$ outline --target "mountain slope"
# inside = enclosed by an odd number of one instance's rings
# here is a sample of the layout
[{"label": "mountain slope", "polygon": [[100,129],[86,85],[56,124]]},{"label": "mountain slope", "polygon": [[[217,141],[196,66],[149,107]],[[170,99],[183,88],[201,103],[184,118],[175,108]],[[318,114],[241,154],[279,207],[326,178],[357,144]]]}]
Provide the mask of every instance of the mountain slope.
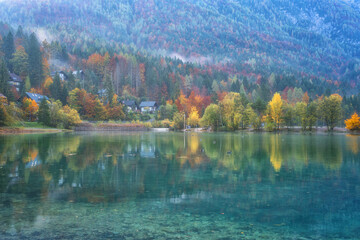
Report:
[{"label": "mountain slope", "polygon": [[86,2],[81,0],[45,0],[41,1],[27,0],[0,1],[0,11],[3,21],[8,22],[15,26],[20,24],[29,28],[45,30],[46,39],[60,39],[67,42],[73,51],[84,48],[80,39],[93,42],[101,47],[106,42],[120,42],[160,54],[180,57],[186,60],[205,63],[233,63],[238,71],[290,71],[329,78],[341,78],[348,70],[353,71],[360,56],[360,10],[359,1],[329,0],[301,0],[297,1],[281,0],[177,0],[170,1],[158,0],[95,0]]}]

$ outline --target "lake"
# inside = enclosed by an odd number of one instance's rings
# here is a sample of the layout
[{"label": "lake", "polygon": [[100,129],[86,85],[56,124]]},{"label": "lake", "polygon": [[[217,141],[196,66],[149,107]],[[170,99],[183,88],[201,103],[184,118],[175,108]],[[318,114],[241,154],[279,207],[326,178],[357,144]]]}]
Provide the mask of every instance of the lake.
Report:
[{"label": "lake", "polygon": [[72,133],[33,135],[0,136],[0,239],[357,239],[360,235],[360,137],[348,135],[320,135],[253,133],[142,133]]}]

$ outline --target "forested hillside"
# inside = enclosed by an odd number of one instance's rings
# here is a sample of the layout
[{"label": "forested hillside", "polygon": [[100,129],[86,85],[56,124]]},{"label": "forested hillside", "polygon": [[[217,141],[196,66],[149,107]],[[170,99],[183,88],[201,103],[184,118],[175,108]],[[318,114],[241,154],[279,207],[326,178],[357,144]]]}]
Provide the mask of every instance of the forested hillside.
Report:
[{"label": "forested hillside", "polygon": [[[174,126],[186,116],[191,126],[198,126],[202,115],[203,124],[210,124],[207,115],[225,116],[215,124],[231,130],[253,126],[261,127],[263,122],[271,129],[279,129],[281,125],[303,125],[310,129],[316,124],[329,124],[325,118],[326,113],[337,113],[332,118],[331,128],[360,109],[359,19],[359,6],[356,1],[307,1],[290,2],[286,1],[179,1],[94,1],[86,2],[77,0],[31,1],[6,1],[0,1],[0,13],[5,21],[0,24],[0,92],[6,99],[3,111],[12,112],[7,116],[34,121],[47,117],[46,104],[41,105],[29,96],[45,96],[49,98],[53,125],[71,126],[66,120],[71,115],[73,125],[81,119],[95,121],[103,120],[126,121],[158,119]],[[143,101],[155,101],[160,108],[149,115],[130,110],[124,105],[126,101],[134,101],[138,106]],[[274,120],[271,101],[281,110],[281,114]],[[336,108],[323,112],[329,104]]]},{"label": "forested hillside", "polygon": [[37,30],[43,40],[61,40],[66,43],[70,52],[89,55],[95,50],[101,50],[101,55],[106,53],[105,45],[112,43],[124,44],[165,56],[176,56],[189,61],[215,64],[220,68],[230,71],[244,74],[253,72],[260,73],[292,71],[298,74],[322,77],[333,80],[350,80],[358,75],[358,58],[360,54],[360,10],[358,1],[328,0],[313,1],[309,0],[294,1],[274,0],[265,1],[255,0],[228,1],[220,0],[183,1],[137,0],[95,0],[91,1],[71,0],[36,1],[32,0],[5,1],[0,3],[0,13],[3,20],[16,26],[21,25]]}]

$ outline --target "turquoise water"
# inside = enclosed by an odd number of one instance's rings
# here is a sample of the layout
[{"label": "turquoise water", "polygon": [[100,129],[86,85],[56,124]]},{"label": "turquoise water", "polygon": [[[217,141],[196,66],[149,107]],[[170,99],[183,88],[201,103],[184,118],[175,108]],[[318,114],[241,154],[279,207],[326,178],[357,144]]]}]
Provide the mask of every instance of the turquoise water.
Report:
[{"label": "turquoise water", "polygon": [[0,239],[360,239],[360,137],[347,135],[326,135],[231,133],[130,133],[108,134],[104,133],[78,134],[62,134],[7,136],[0,136]]}]

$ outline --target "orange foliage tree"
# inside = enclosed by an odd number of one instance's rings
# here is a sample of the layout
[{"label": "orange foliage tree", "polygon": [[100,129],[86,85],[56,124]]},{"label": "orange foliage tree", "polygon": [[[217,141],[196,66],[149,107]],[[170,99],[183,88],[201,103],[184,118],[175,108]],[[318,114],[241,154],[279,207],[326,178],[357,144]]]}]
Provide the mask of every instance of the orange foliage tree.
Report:
[{"label": "orange foliage tree", "polygon": [[104,73],[105,61],[105,57],[97,53],[93,53],[95,54],[90,55],[87,61],[87,66],[93,70],[97,76],[101,78],[101,80]]},{"label": "orange foliage tree", "polygon": [[70,92],[69,95],[69,101],[71,108],[73,108],[79,112],[79,114],[85,116],[85,118],[89,119],[98,120],[106,120],[107,118],[107,113],[105,108],[102,102],[92,94],[86,92],[86,90],[76,88]]},{"label": "orange foliage tree", "polygon": [[187,116],[189,116],[193,108],[195,107],[198,113],[201,114],[205,110],[207,106],[211,104],[211,100],[210,96],[203,96],[200,94],[196,94],[194,90],[191,92],[188,98],[187,98],[183,92],[184,91],[180,91],[180,93],[179,97],[175,100],[175,104],[177,107],[179,112],[185,112]]},{"label": "orange foliage tree", "polygon": [[30,121],[35,121],[36,119],[36,113],[37,113],[39,108],[36,102],[35,101],[28,98],[24,98],[23,101],[23,108],[24,112]]},{"label": "orange foliage tree", "polygon": [[345,120],[346,128],[346,129],[354,131],[352,130],[360,130],[360,118],[357,113],[354,113],[350,119]]}]

